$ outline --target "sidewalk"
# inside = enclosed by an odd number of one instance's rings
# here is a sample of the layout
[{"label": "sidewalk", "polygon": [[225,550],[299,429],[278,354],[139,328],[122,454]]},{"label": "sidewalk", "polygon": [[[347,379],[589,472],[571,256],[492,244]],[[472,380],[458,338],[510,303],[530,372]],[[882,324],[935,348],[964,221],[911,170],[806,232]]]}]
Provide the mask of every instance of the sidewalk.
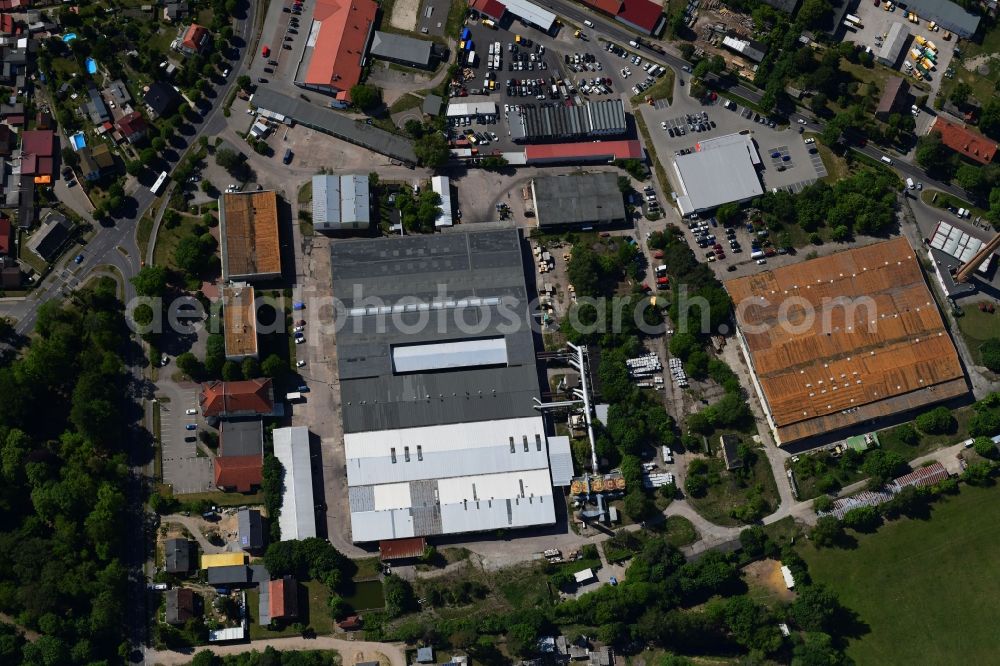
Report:
[{"label": "sidewalk", "polygon": [[[337,650],[340,654],[342,664],[354,664],[363,661],[381,661],[380,657],[387,658],[390,666],[406,666],[404,650],[400,644],[345,640],[326,636],[321,636],[311,639],[298,637],[252,641],[248,643],[233,645],[219,645],[199,646],[196,651],[208,650],[219,656],[239,654],[255,650],[262,653],[268,646],[280,651],[315,650]],[[190,663],[196,650],[181,652],[165,650],[146,650],[145,661],[149,665],[168,666],[177,666]]]}]

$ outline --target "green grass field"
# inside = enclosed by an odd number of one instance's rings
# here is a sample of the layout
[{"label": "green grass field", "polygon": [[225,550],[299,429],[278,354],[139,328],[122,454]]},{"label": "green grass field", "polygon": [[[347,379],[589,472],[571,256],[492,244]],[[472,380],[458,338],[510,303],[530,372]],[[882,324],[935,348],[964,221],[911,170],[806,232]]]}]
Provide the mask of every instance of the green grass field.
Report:
[{"label": "green grass field", "polygon": [[996,617],[1000,606],[1000,490],[963,486],[960,495],[944,498],[934,505],[930,520],[901,520],[884,526],[872,535],[857,534],[858,547],[852,550],[817,550],[809,544],[800,548],[814,581],[826,584],[837,592],[842,603],[856,612],[869,629],[867,634],[851,641],[846,652],[857,664],[994,664],[997,659]]},{"label": "green grass field", "polygon": [[989,313],[981,312],[975,302],[970,302],[963,305],[963,315],[957,319],[958,326],[967,344],[972,355],[977,363],[981,363],[981,357],[980,346],[987,340],[993,337],[1000,337],[1000,313]]}]

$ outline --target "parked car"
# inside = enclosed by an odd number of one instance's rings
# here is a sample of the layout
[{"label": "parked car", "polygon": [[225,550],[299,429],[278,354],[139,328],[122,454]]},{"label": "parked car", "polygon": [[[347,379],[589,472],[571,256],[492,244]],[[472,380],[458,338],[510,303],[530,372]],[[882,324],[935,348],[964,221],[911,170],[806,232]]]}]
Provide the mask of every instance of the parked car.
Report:
[{"label": "parked car", "polygon": [[187,415],[193,415],[197,414],[197,410],[193,408],[190,408],[185,411],[186,416]]},{"label": "parked car", "polygon": [[186,430],[192,431],[197,429],[197,425],[195,424],[186,424],[185,427]]}]

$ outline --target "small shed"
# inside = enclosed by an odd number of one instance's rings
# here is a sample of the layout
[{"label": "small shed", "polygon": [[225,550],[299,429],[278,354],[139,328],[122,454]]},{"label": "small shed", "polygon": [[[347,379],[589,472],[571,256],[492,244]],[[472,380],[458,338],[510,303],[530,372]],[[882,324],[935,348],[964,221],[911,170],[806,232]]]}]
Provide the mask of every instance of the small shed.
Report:
[{"label": "small shed", "polygon": [[429,646],[417,648],[416,662],[422,664],[434,663],[434,653],[433,648]]},{"label": "small shed", "polygon": [[574,573],[575,582],[579,585],[583,585],[591,582],[596,579],[595,575],[592,569],[588,568],[578,572]]}]

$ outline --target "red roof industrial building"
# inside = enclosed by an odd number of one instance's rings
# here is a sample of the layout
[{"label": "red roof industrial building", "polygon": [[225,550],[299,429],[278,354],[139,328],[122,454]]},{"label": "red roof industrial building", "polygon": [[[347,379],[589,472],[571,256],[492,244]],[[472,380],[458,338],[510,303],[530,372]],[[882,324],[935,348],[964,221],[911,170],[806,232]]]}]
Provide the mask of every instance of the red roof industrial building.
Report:
[{"label": "red roof industrial building", "polygon": [[263,415],[271,414],[274,409],[273,387],[270,379],[253,379],[244,381],[226,382],[213,381],[204,385],[200,398],[201,413],[207,417],[221,417]]},{"label": "red roof industrial building", "polygon": [[585,162],[608,162],[618,159],[644,159],[645,155],[641,143],[637,140],[623,140],[621,141],[601,141],[532,145],[526,146],[524,151],[527,164],[562,162],[572,163]]},{"label": "red roof industrial building", "polygon": [[338,99],[349,100],[349,89],[360,81],[363,62],[373,28],[378,6],[371,0],[317,0],[314,15],[314,21],[321,23],[315,44],[312,48],[302,85],[327,92],[335,93]]},{"label": "red roof industrial building", "polygon": [[963,156],[982,164],[987,164],[991,163],[997,151],[998,143],[984,136],[959,124],[948,121],[938,116],[931,128],[931,132],[936,131],[941,134],[942,143]]},{"label": "red roof industrial building", "polygon": [[662,5],[648,0],[623,0],[623,6],[615,18],[620,22],[652,35],[660,32],[665,22]]}]

